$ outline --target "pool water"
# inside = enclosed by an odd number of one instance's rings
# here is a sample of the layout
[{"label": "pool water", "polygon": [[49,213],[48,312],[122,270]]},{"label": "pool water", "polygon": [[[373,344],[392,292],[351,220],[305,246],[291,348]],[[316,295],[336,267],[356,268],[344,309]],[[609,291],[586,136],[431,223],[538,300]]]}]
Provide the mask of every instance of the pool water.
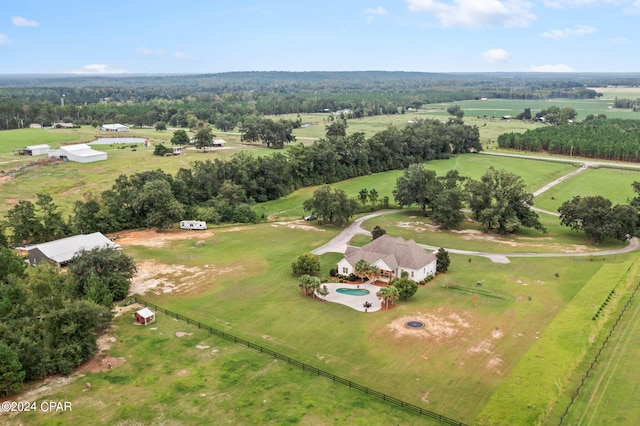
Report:
[{"label": "pool water", "polygon": [[355,296],[365,296],[371,293],[369,292],[371,291],[364,289],[344,288],[340,288],[336,289],[336,292],[343,294],[345,294]]}]

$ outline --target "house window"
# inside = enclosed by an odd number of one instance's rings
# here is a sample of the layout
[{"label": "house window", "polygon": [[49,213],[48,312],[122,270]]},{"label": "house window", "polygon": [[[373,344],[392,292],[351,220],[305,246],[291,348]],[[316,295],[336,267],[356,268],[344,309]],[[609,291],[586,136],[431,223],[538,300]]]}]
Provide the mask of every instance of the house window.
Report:
[{"label": "house window", "polygon": [[349,272],[348,273],[348,269],[347,267],[343,267],[342,269],[342,273],[344,274],[348,274]]},{"label": "house window", "polygon": [[414,271],[411,271],[411,276],[413,279],[414,275]]}]

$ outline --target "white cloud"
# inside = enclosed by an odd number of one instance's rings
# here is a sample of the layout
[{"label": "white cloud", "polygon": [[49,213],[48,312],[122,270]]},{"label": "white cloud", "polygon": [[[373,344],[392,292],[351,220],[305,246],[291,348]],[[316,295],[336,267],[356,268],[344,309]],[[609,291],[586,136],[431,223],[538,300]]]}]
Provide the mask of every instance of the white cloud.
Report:
[{"label": "white cloud", "polygon": [[609,4],[616,5],[626,4],[631,0],[543,0],[542,3],[547,7],[554,9],[560,9],[577,8]]},{"label": "white cloud", "polygon": [[152,49],[144,46],[137,49],[137,51],[138,55],[143,56],[152,56],[157,55],[155,56],[160,56],[164,55],[164,50],[162,49]]},{"label": "white cloud", "polygon": [[582,25],[577,25],[572,28],[567,28],[563,30],[553,30],[542,33],[543,37],[548,38],[555,40],[560,40],[573,37],[579,37],[595,33],[596,29],[593,27]]},{"label": "white cloud", "polygon": [[534,72],[574,72],[575,70],[571,67],[567,65],[563,64],[547,64],[543,65],[534,65],[529,67],[529,71]]},{"label": "white cloud", "polygon": [[415,13],[424,12],[432,14],[446,27],[474,27],[487,28],[504,27],[508,28],[517,27],[526,27],[537,17],[530,12],[531,3],[521,0],[419,0],[406,0],[410,11]]},{"label": "white cloud", "polygon": [[83,65],[80,69],[69,71],[69,73],[74,74],[120,74],[128,72],[124,68],[112,67],[108,65],[104,64],[91,64],[87,65]]},{"label": "white cloud", "polygon": [[0,33],[0,46],[4,45],[8,45],[13,43],[13,42],[7,35],[3,34]]},{"label": "white cloud", "polygon": [[508,60],[509,54],[506,50],[502,49],[492,49],[482,53],[482,56],[485,61],[490,64],[495,64],[506,63]]},{"label": "white cloud", "polygon": [[375,8],[370,8],[366,9],[366,14],[369,15],[379,15],[377,16],[387,15],[387,12],[385,8],[381,6],[379,6]]},{"label": "white cloud", "polygon": [[376,18],[374,17],[387,15],[387,10],[383,7],[379,6],[376,8],[370,8],[366,9],[365,13],[367,16],[367,22],[371,22]]},{"label": "white cloud", "polygon": [[179,51],[178,51],[174,53],[173,57],[176,59],[192,59],[191,56],[190,56],[183,52]]},{"label": "white cloud", "polygon": [[12,17],[11,21],[15,26],[24,27],[35,27],[40,26],[38,22],[33,20],[29,20],[25,18],[21,17]]},{"label": "white cloud", "polygon": [[635,0],[637,1],[632,2],[628,7],[623,10],[624,15],[636,15],[640,14],[640,0]]}]

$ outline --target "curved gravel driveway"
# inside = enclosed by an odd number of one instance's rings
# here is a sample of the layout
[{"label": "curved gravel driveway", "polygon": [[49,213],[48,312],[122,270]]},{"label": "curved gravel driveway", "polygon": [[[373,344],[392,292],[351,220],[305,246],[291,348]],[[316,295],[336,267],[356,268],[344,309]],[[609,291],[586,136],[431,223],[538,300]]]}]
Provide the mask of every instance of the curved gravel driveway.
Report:
[{"label": "curved gravel driveway", "polygon": [[[629,239],[629,244],[625,247],[618,249],[591,252],[569,253],[499,253],[472,251],[445,248],[449,253],[490,258],[494,263],[510,263],[509,258],[524,257],[528,258],[563,257],[583,257],[619,254],[637,250],[640,244],[636,237]],[[315,249],[311,253],[319,255],[329,252],[345,253],[348,243],[356,234],[371,235],[369,231],[362,229],[361,225],[365,221],[378,216],[400,212],[403,210],[397,210],[378,211],[357,219],[329,242]],[[544,159],[568,162],[583,163],[582,167],[549,183],[534,193],[535,196],[539,195],[554,186],[580,173],[590,166],[606,166],[610,163],[586,162],[578,160],[569,160],[544,157]],[[542,158],[520,155],[490,153],[494,155],[542,160]],[[558,216],[560,214],[533,207],[532,209],[541,213]],[[422,244],[418,245],[429,250],[437,250],[439,247]],[[633,168],[640,168],[639,165]]]}]

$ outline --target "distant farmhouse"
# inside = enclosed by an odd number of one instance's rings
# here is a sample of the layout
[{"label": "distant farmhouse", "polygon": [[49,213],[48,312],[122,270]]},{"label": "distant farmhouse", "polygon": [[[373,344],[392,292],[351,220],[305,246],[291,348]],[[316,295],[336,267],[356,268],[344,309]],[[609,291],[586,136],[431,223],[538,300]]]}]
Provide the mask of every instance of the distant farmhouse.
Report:
[{"label": "distant farmhouse", "polygon": [[74,256],[82,250],[88,250],[106,247],[119,248],[120,246],[114,243],[106,237],[100,232],[89,234],[83,234],[22,248],[28,252],[29,262],[32,265],[36,265],[43,261],[49,261],[60,267],[64,266],[71,262]]},{"label": "distant farmhouse", "polygon": [[76,126],[72,123],[60,122],[56,123],[53,123],[52,128],[73,128]]},{"label": "distant farmhouse", "polygon": [[227,142],[223,139],[214,139],[212,142],[212,146],[215,147],[224,147]]},{"label": "distant farmhouse", "polygon": [[107,160],[107,153],[105,152],[95,150],[86,144],[77,144],[73,145],[64,145],[55,150],[48,152],[48,158],[56,158],[61,160],[65,160],[86,163]]},{"label": "distant farmhouse", "polygon": [[358,261],[363,260],[380,269],[380,281],[388,281],[401,275],[405,271],[409,274],[409,278],[417,282],[422,280],[428,276],[436,274],[436,257],[433,253],[429,253],[412,240],[407,241],[399,237],[394,237],[387,235],[383,235],[360,248],[348,245],[343,259],[337,263],[338,273],[348,275],[355,272],[355,266]]},{"label": "distant farmhouse", "polygon": [[110,132],[127,132],[129,131],[129,127],[121,124],[116,123],[114,124],[103,124],[100,129],[101,131]]},{"label": "distant farmhouse", "polygon": [[47,144],[41,144],[39,145],[26,146],[22,151],[23,155],[25,155],[34,156],[47,154],[51,149],[51,147]]}]

